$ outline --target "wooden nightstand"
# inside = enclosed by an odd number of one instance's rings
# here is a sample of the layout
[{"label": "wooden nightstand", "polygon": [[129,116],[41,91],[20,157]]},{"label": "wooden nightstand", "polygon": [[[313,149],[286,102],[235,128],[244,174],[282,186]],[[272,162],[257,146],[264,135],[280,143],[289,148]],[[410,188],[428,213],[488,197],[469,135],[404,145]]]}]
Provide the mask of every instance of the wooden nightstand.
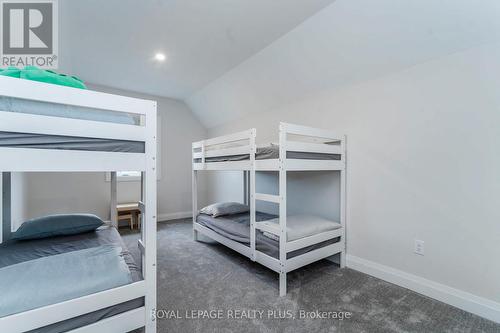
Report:
[{"label": "wooden nightstand", "polygon": [[124,220],[128,220],[131,229],[134,229],[134,223],[136,223],[139,230],[141,226],[141,213],[138,202],[133,203],[127,203],[117,204],[117,222]]}]

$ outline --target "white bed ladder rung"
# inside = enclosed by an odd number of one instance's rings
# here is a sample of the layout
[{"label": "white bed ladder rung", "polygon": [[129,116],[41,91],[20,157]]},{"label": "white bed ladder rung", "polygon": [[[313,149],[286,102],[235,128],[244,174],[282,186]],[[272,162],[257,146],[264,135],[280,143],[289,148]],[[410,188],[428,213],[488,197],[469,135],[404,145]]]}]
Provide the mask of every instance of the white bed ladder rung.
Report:
[{"label": "white bed ladder rung", "polygon": [[256,193],[255,195],[255,199],[258,200],[263,201],[276,203],[280,203],[280,196],[278,195],[265,194],[261,193]]}]

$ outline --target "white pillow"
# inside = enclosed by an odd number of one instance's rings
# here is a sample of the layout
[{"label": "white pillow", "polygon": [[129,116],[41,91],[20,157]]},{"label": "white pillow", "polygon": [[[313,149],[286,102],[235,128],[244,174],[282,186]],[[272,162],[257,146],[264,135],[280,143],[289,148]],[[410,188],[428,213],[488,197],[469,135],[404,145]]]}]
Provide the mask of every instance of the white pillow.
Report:
[{"label": "white pillow", "polygon": [[[293,241],[302,238],[318,234],[324,232],[328,231],[335,230],[341,227],[340,223],[333,221],[325,219],[321,217],[310,215],[291,215],[287,217],[287,241]],[[279,224],[279,217],[265,222]]]},{"label": "white pillow", "polygon": [[200,213],[213,216],[213,217],[217,217],[227,215],[249,212],[249,206],[240,203],[234,202],[224,202],[222,203],[216,203],[205,207],[200,210]]}]

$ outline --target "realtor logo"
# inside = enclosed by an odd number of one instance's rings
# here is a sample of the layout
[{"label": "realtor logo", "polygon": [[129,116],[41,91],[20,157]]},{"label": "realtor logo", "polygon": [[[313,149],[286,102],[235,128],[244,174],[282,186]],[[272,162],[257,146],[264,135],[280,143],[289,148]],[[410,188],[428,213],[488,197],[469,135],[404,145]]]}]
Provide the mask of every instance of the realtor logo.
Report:
[{"label": "realtor logo", "polygon": [[1,34],[1,67],[16,66],[14,67],[35,66],[47,69],[53,69],[57,68],[58,59],[57,54],[58,49],[57,0],[34,0],[30,1],[10,0],[0,0]]}]

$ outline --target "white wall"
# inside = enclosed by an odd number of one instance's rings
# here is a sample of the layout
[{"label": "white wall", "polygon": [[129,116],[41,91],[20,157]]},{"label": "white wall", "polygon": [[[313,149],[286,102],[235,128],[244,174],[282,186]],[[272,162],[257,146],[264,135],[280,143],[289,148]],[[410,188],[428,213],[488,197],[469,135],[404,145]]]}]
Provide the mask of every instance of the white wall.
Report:
[{"label": "white wall", "polygon": [[245,114],[268,110],[324,89],[339,88],[373,79],[443,56],[493,41],[500,41],[500,0],[439,0],[400,1],[388,0],[336,0],[329,6],[310,17],[297,27],[231,70],[198,91],[187,99],[188,104],[207,127],[220,125],[229,120],[235,120]]},{"label": "white wall", "polygon": [[[317,91],[288,104],[276,106],[209,130],[210,137],[256,126],[258,137],[266,139],[276,135],[279,120],[332,129],[348,134],[348,232],[347,245],[349,254],[464,291],[500,303],[500,266],[498,262],[500,251],[500,156],[498,151],[500,114],[500,44],[486,44],[420,64],[391,75],[338,89],[328,89]],[[215,178],[210,180],[211,200],[235,185],[227,179],[222,183]],[[425,240],[425,257],[413,254],[413,239]],[[247,72],[240,80],[251,80],[251,73]],[[309,199],[321,199],[310,195]]]},{"label": "white wall", "polygon": [[[206,137],[206,130],[183,102],[171,99],[117,90],[105,87],[90,85],[90,89],[140,98],[152,99],[158,101],[158,114],[161,119],[161,165],[161,178],[158,182],[158,214],[159,220],[181,217],[191,214],[191,143]],[[24,175],[23,180],[26,196],[24,196],[25,209],[24,218],[29,218],[52,213],[77,212],[92,212],[105,219],[109,219],[110,183],[105,181],[105,173],[30,173]],[[124,202],[140,199],[140,182],[118,182],[118,202]],[[202,180],[200,187],[200,202],[204,203],[204,185]],[[13,182],[13,188],[18,186],[19,182]]]}]

